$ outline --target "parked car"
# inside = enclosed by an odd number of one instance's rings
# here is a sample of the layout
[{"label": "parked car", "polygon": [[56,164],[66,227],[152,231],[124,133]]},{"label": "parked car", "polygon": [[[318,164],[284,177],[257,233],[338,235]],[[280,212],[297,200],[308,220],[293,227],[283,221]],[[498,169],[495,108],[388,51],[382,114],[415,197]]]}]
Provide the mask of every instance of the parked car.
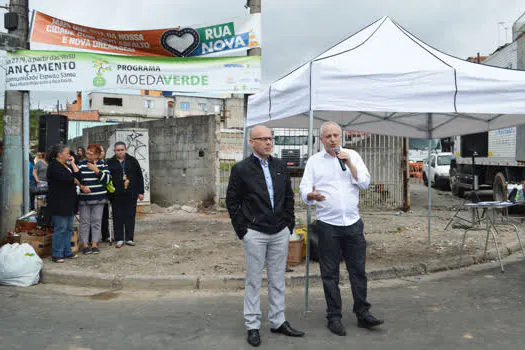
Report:
[{"label": "parked car", "polygon": [[423,182],[427,187],[430,178],[430,185],[435,187],[444,189],[446,188],[448,189],[450,185],[449,180],[449,174],[451,161],[452,157],[452,153],[440,152],[442,153],[436,153],[431,155],[430,162],[430,168],[428,165],[428,160],[424,162],[423,169]]}]

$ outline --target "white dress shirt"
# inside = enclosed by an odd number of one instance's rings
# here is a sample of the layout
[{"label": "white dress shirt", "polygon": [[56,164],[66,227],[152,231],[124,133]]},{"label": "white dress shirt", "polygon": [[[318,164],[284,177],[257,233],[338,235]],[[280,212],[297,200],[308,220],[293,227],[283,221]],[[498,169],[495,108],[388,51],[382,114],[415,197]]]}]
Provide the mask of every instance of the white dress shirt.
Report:
[{"label": "white dress shirt", "polygon": [[[364,190],[370,185],[370,174],[360,155],[356,151],[347,149],[341,149],[341,151],[349,154],[351,163],[357,168],[357,179],[353,177],[348,165],[345,165],[347,171],[342,171],[338,158],[332,156],[324,150],[312,156],[307,162],[302,180],[301,179],[300,190],[303,202],[307,204],[316,204],[316,219],[335,226],[348,226],[353,224],[360,219],[358,206],[359,202],[359,189]],[[314,184],[317,191],[326,197],[324,201],[309,201],[307,198],[308,193],[312,192]]]}]

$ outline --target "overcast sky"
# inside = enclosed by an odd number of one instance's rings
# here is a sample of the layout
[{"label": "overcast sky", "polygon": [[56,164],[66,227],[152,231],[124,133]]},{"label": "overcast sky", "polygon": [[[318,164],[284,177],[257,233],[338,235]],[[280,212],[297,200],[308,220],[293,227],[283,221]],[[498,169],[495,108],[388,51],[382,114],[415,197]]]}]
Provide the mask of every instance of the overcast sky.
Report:
[{"label": "overcast sky", "polygon": [[[504,26],[508,27],[507,39],[511,40],[512,24],[525,10],[525,2],[521,0],[438,0],[431,1],[413,0],[368,0],[364,1],[332,0],[262,0],[263,83],[269,83],[322,52],[334,44],[383,16],[389,16],[402,25],[418,38],[444,52],[462,58],[473,56],[478,52],[482,55],[488,55],[506,40]],[[124,30],[166,28],[192,24],[213,24],[249,13],[244,7],[246,0],[97,0],[82,1],[44,0],[30,0],[30,8],[73,22],[88,26]],[[65,96],[75,96],[71,94],[32,93],[32,107],[56,103],[57,97],[65,104]],[[505,25],[497,24],[505,21]],[[4,17],[0,16],[1,24]]]}]

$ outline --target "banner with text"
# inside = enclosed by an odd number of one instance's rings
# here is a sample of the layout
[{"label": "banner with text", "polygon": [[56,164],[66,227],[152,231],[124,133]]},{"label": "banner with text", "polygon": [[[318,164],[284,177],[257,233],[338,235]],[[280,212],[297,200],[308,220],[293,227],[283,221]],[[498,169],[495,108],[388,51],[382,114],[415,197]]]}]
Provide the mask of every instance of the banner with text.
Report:
[{"label": "banner with text", "polygon": [[174,56],[181,57],[228,54],[237,51],[245,51],[249,49],[260,47],[260,35],[261,31],[260,14],[255,14],[240,18],[233,21],[214,25],[190,26],[166,29],[125,31],[109,30],[88,27],[65,21],[36,11],[33,22],[30,39],[32,49],[41,50],[63,50],[67,47],[74,51],[103,52],[122,55],[143,56]]},{"label": "banner with text", "polygon": [[22,50],[15,53],[7,53],[6,76],[6,90],[82,91],[90,91],[100,89],[133,89],[190,92],[254,93],[260,89],[260,56],[204,58],[200,57],[185,58],[173,57],[137,57],[75,52],[37,51]]}]

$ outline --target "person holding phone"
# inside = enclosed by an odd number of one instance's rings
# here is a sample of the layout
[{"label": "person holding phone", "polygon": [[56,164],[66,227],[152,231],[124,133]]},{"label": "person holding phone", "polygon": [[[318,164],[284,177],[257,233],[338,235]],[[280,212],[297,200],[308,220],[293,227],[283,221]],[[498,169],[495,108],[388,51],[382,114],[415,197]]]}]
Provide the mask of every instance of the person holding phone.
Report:
[{"label": "person holding phone", "polygon": [[[107,191],[105,186],[111,181],[111,175],[105,162],[99,159],[101,151],[99,144],[91,144],[87,147],[86,154],[86,159],[79,162],[80,182],[80,193],[79,197],[80,219],[80,238],[83,246],[82,250],[82,254],[101,253],[98,244],[101,237],[101,227],[104,207],[107,202]],[[89,236],[91,230],[91,247],[89,247]]]},{"label": "person holding phone", "polygon": [[79,170],[75,162],[74,158],[70,156],[68,146],[59,144],[52,147],[47,153],[48,157],[47,177],[49,189],[47,199],[47,209],[52,219],[54,229],[53,233],[52,248],[52,261],[56,263],[63,263],[65,258],[75,258],[78,256],[72,252],[70,243],[73,230],[73,220],[75,212],[76,200],[77,196],[76,187],[79,183]]}]

